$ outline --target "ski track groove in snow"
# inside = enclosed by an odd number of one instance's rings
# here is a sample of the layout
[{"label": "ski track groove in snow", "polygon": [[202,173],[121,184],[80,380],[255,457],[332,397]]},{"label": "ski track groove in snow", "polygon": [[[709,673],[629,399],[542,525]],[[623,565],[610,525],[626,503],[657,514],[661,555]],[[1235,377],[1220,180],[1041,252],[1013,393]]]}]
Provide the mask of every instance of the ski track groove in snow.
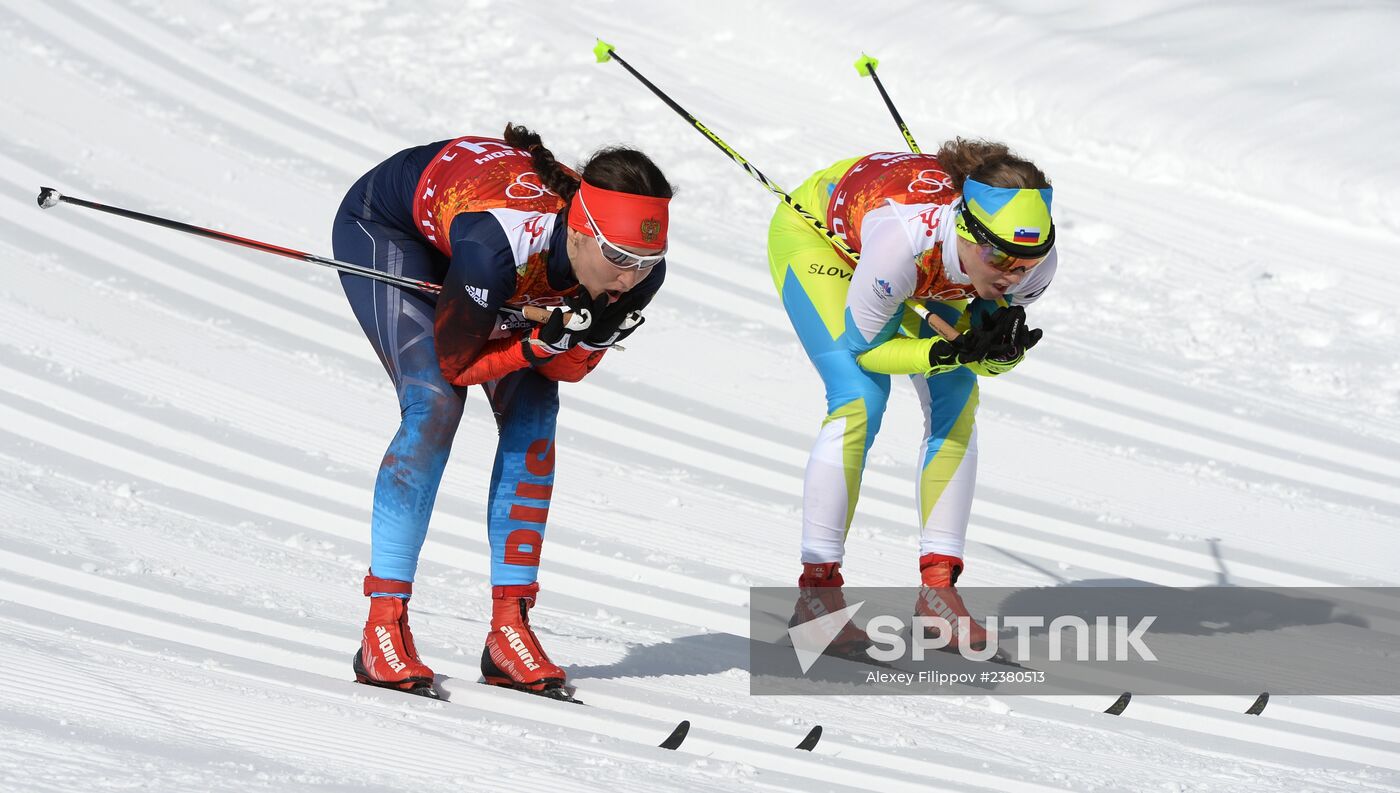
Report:
[{"label": "ski track groove in snow", "polygon": [[[258,662],[269,650],[254,640],[258,634],[240,630],[239,624],[225,621],[231,612],[201,608],[203,619],[193,621],[161,607],[121,597],[137,592],[135,587],[68,586],[89,573],[48,569],[41,578],[28,578],[28,586],[43,593],[37,597],[26,590],[26,577],[17,573],[0,591],[1,599],[31,607],[68,613],[83,611],[98,617],[111,614],[113,609],[128,612],[117,621],[159,643],[178,636],[178,644],[218,655]],[[756,730],[739,721],[724,724],[717,732],[685,747],[686,751],[728,751],[729,759],[764,766],[764,758],[775,753],[768,744],[785,736],[774,730]],[[578,725],[597,722],[596,712],[564,707],[539,700],[526,700],[535,709],[526,709],[519,696],[510,692],[495,692],[460,678],[451,678],[443,684],[449,693],[477,708],[494,709],[478,699],[489,693],[501,700],[511,715],[539,712],[544,724],[552,717]],[[337,651],[338,638],[315,633],[306,639],[330,638],[329,642],[302,642],[302,652],[279,646],[278,657],[292,668],[332,678],[344,676],[343,650]],[[994,784],[997,780],[983,778],[967,767],[952,769],[905,757],[901,762],[909,773],[937,773],[942,780],[951,771],[955,778]],[[1232,719],[1217,719],[1222,734],[1242,732],[1237,713]],[[868,762],[880,758],[853,745],[839,756],[843,758],[863,757]],[[629,697],[616,694],[600,699],[625,713]],[[844,779],[859,785],[859,777],[836,773],[836,769],[826,768],[822,778]],[[103,598],[103,607],[91,602],[82,606],[69,602],[90,594]],[[1269,723],[1261,728],[1269,740],[1259,742],[1265,746],[1277,739],[1279,730]],[[775,755],[771,763],[774,768],[786,767],[793,756]],[[854,772],[874,781],[875,767],[857,767]],[[901,780],[894,776],[879,789],[900,789]],[[295,633],[296,625],[288,624],[270,633]],[[673,720],[687,715],[685,710],[671,710],[668,715]],[[585,711],[592,719],[564,718]],[[649,725],[660,731],[667,722],[663,719]],[[643,700],[652,712],[662,710],[649,700]],[[0,566],[9,566],[13,561],[0,555]],[[886,769],[895,759],[884,754]],[[248,638],[231,637],[230,632],[244,633]],[[919,779],[915,777],[902,780],[905,785]],[[1309,738],[1316,745],[1320,740],[1315,734]],[[192,661],[188,652],[176,653]],[[458,688],[462,682],[471,688]],[[167,646],[161,654],[172,652]]]},{"label": "ski track groove in snow", "polygon": [[[483,775],[510,777],[533,736],[568,735],[559,752],[582,773],[602,755],[635,764],[682,765],[650,745],[639,728],[631,739],[608,735],[591,737],[548,706],[531,708],[516,701],[520,695],[505,692],[493,702],[464,707],[428,701],[403,703],[404,696],[266,664],[195,645],[155,637],[121,645],[92,636],[91,625],[75,619],[64,632],[78,631],[82,649],[92,660],[74,665],[89,668],[74,675],[77,685],[88,684],[87,696],[74,698],[88,713],[83,720],[124,722],[133,717],[159,729],[172,719],[185,727],[168,741],[177,744],[193,741],[231,746],[263,762],[269,759],[312,767],[300,769],[339,775],[338,769],[359,768],[380,785],[410,781],[427,789],[443,789]],[[123,674],[164,677],[177,697],[171,706],[137,694],[111,696],[123,688],[110,678]],[[414,746],[413,754],[426,761],[409,765],[385,764],[379,759],[384,742]],[[478,746],[502,742],[516,751],[492,754],[493,759],[462,751],[463,743]],[[565,778],[546,771],[532,773],[565,785]],[[493,725],[482,717],[490,710],[502,724]],[[35,703],[31,708],[41,710],[50,703]],[[320,722],[321,729],[313,731],[305,727]],[[631,789],[648,789],[643,780]],[[317,759],[306,764],[303,752]]]},{"label": "ski track groove in snow", "polygon": [[[728,759],[813,778],[846,781],[854,790],[865,784],[879,784],[882,789],[916,789],[921,778],[915,772],[955,772],[958,776],[996,785],[1001,778],[981,774],[968,768],[952,769],[929,762],[909,761],[910,769],[897,769],[875,766],[830,758],[817,769],[782,743],[772,746],[746,740],[743,722],[731,722],[709,737],[681,748],[686,754],[698,748],[705,754],[731,755]],[[527,695],[490,689],[469,680],[451,679],[439,682],[451,698],[467,704],[468,712],[490,712],[498,716],[533,718],[538,731],[563,731],[557,725],[586,729],[618,730],[619,722],[628,723],[628,732],[645,747],[651,736],[664,737],[668,722],[630,718],[621,712],[604,713],[598,709],[527,699]],[[170,622],[163,615],[143,618],[126,615],[121,618],[135,627],[144,623],[156,627],[146,635],[158,641],[165,636],[179,636],[178,644],[162,648],[162,654],[186,655],[186,664],[194,661],[178,645],[195,642],[188,650],[213,654],[216,658],[255,661],[266,651],[256,645],[222,639],[217,632],[196,630],[183,622]],[[291,667],[331,678],[344,677],[345,663],[324,652],[289,657],[300,661]],[[337,734],[328,734],[314,746],[318,757],[339,756],[343,763],[373,752],[374,747],[349,744]],[[280,732],[297,737],[298,728],[273,720],[268,728],[229,718],[235,739],[244,739],[251,732],[276,738]],[[402,698],[391,693],[365,689],[342,683],[338,696]],[[65,606],[65,598],[47,580],[41,602]],[[4,585],[6,598],[33,607],[35,603],[12,585]],[[188,713],[202,724],[222,724],[226,719],[213,718],[207,713]],[[997,789],[973,784],[949,789],[972,790]],[[100,614],[108,610],[90,604],[85,607]],[[442,712],[456,714],[457,708],[439,706]]]}]

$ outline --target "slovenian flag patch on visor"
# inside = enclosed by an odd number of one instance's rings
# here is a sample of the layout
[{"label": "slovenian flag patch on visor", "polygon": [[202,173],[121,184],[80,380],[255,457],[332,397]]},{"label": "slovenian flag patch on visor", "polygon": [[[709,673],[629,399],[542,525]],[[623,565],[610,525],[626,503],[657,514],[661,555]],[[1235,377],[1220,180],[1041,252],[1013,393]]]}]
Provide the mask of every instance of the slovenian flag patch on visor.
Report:
[{"label": "slovenian flag patch on visor", "polygon": [[1040,228],[1028,227],[1018,227],[1014,229],[1012,242],[1019,244],[1028,243],[1035,243],[1039,241],[1041,233]]}]

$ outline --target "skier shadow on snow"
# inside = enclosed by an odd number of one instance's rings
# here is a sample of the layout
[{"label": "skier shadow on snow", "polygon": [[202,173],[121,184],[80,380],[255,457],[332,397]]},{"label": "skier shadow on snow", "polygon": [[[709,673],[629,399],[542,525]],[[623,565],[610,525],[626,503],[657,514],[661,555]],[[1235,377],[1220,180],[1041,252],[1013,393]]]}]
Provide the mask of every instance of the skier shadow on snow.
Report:
[{"label": "skier shadow on snow", "polygon": [[[1056,618],[1077,618],[1090,627],[1105,618],[1117,621],[1117,640],[1122,642],[1126,625],[1140,625],[1140,636],[1151,648],[1136,658],[1119,643],[1118,662],[1101,669],[1134,693],[1236,694],[1259,690],[1303,694],[1391,693],[1395,688],[1389,660],[1400,648],[1400,639],[1384,627],[1373,628],[1374,618],[1387,617],[1400,609],[1393,589],[1243,587],[1228,584],[1187,588],[1162,586],[1131,579],[1099,579],[1003,592],[991,613],[1043,618],[1042,627],[1029,629],[1030,636],[1063,641],[1066,631],[1051,629]],[[1072,679],[1073,668],[1057,663],[1044,664],[1062,680]],[[1114,660],[1107,641],[1101,641],[1095,660]],[[1087,651],[1082,649],[1065,658],[1083,670]],[[1079,630],[1068,633],[1084,642]],[[1089,630],[1098,638],[1102,628]]]},{"label": "skier shadow on snow", "polygon": [[624,657],[610,664],[565,667],[571,678],[584,678],[657,677],[673,675],[707,675],[720,673],[735,669],[748,669],[749,641],[746,637],[725,633],[709,633],[681,637],[662,643],[629,647]]},{"label": "skier shadow on snow", "polygon": [[[1369,629],[1369,621],[1351,611],[1354,606],[1338,595],[1346,589],[1259,587],[1244,587],[1232,583],[1229,568],[1218,538],[1205,540],[1217,569],[1215,585],[1190,588],[1168,587],[1131,578],[1087,579],[1072,581],[1003,548],[1000,553],[1025,566],[1059,581],[1056,586],[1015,590],[1003,598],[997,608],[997,613],[1044,617],[1047,625],[1057,616],[1078,616],[1091,623],[1094,617],[1110,612],[1133,619],[1153,615],[1153,633],[1199,636],[1270,631],[1293,627],[1339,624]],[[1031,632],[1045,634],[1048,628]]]},{"label": "skier shadow on snow", "polygon": [[[565,667],[571,678],[582,680],[586,678],[658,677],[674,675],[711,675],[736,669],[752,672],[756,666],[762,669],[769,693],[833,693],[833,689],[822,687],[833,684],[849,687],[862,680],[871,672],[903,671],[898,666],[873,662],[867,658],[856,658],[822,654],[829,659],[806,672],[799,671],[791,645],[783,643],[769,644],[726,633],[715,633],[681,637],[669,642],[631,647],[623,658],[611,664]],[[985,669],[985,665],[964,660],[954,655],[940,654],[924,668],[939,668],[949,671],[973,672]],[[969,683],[966,690],[994,690],[996,686],[983,683]],[[761,653],[762,660],[750,654]]]},{"label": "skier shadow on snow", "polygon": [[[1077,616],[1092,624],[1096,616],[1111,614],[1133,620],[1153,616],[1152,633],[1197,636],[1273,631],[1293,627],[1342,624],[1368,629],[1369,621],[1353,612],[1344,599],[1326,596],[1321,589],[1293,589],[1242,587],[1230,585],[1189,588],[1168,587],[1131,579],[1096,579],[1049,587],[1016,590],[1008,594],[996,607],[996,613],[1044,618],[1046,626],[1058,616]],[[1031,635],[1047,633],[1047,628],[1033,629]]]}]

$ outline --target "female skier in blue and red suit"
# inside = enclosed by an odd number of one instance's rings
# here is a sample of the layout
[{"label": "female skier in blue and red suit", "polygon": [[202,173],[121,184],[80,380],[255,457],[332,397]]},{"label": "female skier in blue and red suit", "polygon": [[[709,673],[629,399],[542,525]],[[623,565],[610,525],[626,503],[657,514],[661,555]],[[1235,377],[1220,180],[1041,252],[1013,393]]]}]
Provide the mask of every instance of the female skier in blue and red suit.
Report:
[{"label": "female skier in blue and red suit", "polygon": [[[508,124],[503,138],[468,136],[400,151],[363,176],[346,195],[333,226],[335,257],[389,273],[444,284],[439,298],[346,274],[341,281],[354,312],[398,391],[402,420],[377,476],[371,525],[371,567],[363,585],[371,607],[354,667],[358,681],[432,696],[433,673],[418,657],[408,625],[407,605],[433,505],[470,385],[480,385],[496,414],[499,436],[487,502],[493,600],[492,626],[482,654],[485,681],[559,696],[566,675],[544,652],[527,619],[538,590],[537,575],[553,481],[559,381],[574,382],[589,374],[609,348],[641,325],[641,313],[664,280],[670,184],[652,161],[636,149],[610,148],[596,153],[577,174],[559,164],[534,132]],[[521,315],[527,306],[555,307],[548,322],[536,326]]]}]

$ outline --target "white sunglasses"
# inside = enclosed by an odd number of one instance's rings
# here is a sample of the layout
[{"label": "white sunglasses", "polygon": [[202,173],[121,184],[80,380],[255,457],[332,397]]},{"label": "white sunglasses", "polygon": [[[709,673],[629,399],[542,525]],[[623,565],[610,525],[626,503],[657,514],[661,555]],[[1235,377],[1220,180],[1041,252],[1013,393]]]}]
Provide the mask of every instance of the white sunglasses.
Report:
[{"label": "white sunglasses", "polygon": [[592,217],[580,191],[575,195],[594,233],[594,237],[604,258],[615,267],[621,269],[629,269],[646,270],[663,261],[667,252],[664,247],[660,254],[648,255],[636,254],[623,249],[607,240]]}]

